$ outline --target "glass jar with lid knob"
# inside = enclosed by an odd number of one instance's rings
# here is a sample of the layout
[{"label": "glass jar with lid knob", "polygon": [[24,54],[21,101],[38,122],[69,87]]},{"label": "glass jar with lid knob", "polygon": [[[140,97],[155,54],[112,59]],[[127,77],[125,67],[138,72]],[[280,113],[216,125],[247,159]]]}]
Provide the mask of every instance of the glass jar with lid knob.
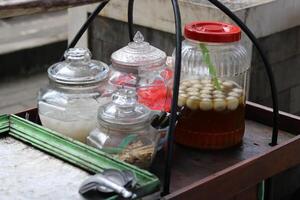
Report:
[{"label": "glass jar with lid knob", "polygon": [[42,125],[58,132],[64,135],[80,141],[84,143],[90,131],[96,127],[97,110],[100,105],[107,103],[110,99],[110,92],[107,86],[109,72],[109,68],[105,63],[94,60],[91,60],[91,54],[88,49],[80,48],[74,48],[66,51],[65,54],[65,61],[55,64],[48,69],[49,83],[47,87],[40,90],[38,97],[38,110]]},{"label": "glass jar with lid knob", "polygon": [[166,60],[167,58],[166,53],[144,41],[143,35],[138,31],[134,37],[134,41],[129,43],[128,45],[118,50],[111,55],[112,67],[112,74],[108,82],[116,88],[133,88],[137,89],[138,101],[153,110],[161,110],[170,111],[171,91],[168,86],[168,82],[172,76],[169,70],[166,66]]},{"label": "glass jar with lid knob", "polygon": [[88,137],[88,144],[104,151],[124,161],[143,168],[148,168],[156,152],[159,135],[157,130],[150,125],[155,112],[151,111],[145,106],[137,102],[137,98],[136,91],[132,89],[118,89],[112,96],[112,100],[111,102],[100,107],[98,113],[98,121],[97,128],[92,131]]},{"label": "glass jar with lid knob", "polygon": [[241,31],[239,27],[221,22],[193,22],[185,25],[185,39],[182,46],[182,73],[180,86],[178,106],[181,111],[181,117],[177,125],[175,133],[175,138],[177,143],[191,147],[203,149],[222,149],[234,146],[240,144],[244,135],[245,125],[245,103],[248,89],[250,61],[249,60],[249,55],[241,44]]}]

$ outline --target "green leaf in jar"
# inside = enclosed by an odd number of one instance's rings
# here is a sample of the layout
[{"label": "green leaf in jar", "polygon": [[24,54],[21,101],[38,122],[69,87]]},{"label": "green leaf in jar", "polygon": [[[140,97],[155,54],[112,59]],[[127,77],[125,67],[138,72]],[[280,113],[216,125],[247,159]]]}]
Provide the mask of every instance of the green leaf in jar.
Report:
[{"label": "green leaf in jar", "polygon": [[203,57],[203,59],[205,63],[208,67],[209,69],[209,73],[212,78],[213,82],[215,86],[218,90],[221,90],[221,87],[218,79],[217,76],[216,68],[212,62],[211,59],[208,48],[207,48],[204,43],[203,45],[202,43],[199,45],[202,51]]},{"label": "green leaf in jar", "polygon": [[126,136],[117,147],[107,147],[103,148],[104,151],[111,154],[118,154],[125,150],[129,144],[133,142],[133,141],[137,139],[138,135],[136,134],[131,134],[127,136]]}]

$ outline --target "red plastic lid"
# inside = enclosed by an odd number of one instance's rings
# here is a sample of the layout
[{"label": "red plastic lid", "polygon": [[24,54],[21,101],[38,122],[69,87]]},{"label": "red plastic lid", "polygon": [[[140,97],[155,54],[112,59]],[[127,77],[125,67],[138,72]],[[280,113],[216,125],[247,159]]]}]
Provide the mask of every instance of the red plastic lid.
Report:
[{"label": "red plastic lid", "polygon": [[197,21],[185,25],[184,33],[186,38],[203,42],[225,43],[235,42],[240,40],[241,38],[241,29],[237,26],[236,26],[229,24],[220,22],[208,21]]}]

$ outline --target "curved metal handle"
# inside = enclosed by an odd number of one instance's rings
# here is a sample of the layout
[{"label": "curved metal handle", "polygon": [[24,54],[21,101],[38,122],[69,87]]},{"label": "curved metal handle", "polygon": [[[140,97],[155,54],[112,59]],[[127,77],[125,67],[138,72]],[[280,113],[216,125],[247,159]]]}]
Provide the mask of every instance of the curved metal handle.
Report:
[{"label": "curved metal handle", "polygon": [[[103,0],[96,8],[88,18],[86,21],[82,26],[68,46],[67,49],[72,48],[74,48],[80,39],[89,27],[90,25],[94,20],[107,4],[110,0]],[[64,56],[62,56],[60,60],[61,61],[65,60],[64,59]]]},{"label": "curved metal handle", "polygon": [[257,39],[250,29],[246,26],[242,20],[241,20],[232,12],[224,5],[217,0],[207,0],[213,4],[222,11],[229,17],[242,29],[252,42],[258,51],[262,59],[268,76],[271,89],[273,105],[273,129],[272,140],[270,144],[272,146],[278,145],[277,144],[278,137],[279,113],[278,100],[277,89],[275,80],[273,72],[271,66],[260,45]]}]

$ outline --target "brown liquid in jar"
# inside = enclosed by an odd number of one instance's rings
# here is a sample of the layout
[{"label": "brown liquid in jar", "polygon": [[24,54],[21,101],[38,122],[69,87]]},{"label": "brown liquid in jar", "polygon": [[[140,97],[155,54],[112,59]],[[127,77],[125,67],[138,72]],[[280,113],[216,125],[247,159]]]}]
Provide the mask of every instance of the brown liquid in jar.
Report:
[{"label": "brown liquid in jar", "polygon": [[193,80],[180,82],[181,84],[178,105],[181,111],[181,116],[176,127],[175,134],[175,139],[177,143],[194,148],[207,149],[222,149],[237,145],[242,142],[242,140],[245,128],[245,97],[244,92],[239,85],[231,81],[220,81],[219,79],[220,88],[217,89],[216,85],[209,79],[204,80]]}]

